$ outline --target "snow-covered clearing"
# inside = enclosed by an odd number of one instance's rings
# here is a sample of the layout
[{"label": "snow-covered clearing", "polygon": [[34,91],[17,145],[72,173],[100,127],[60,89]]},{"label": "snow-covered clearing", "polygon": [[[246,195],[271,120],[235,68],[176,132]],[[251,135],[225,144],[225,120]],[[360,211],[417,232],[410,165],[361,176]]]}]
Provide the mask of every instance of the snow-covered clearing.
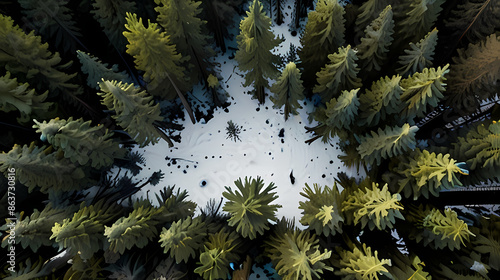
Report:
[{"label": "snow-covered clearing", "polygon": [[[199,207],[204,207],[211,197],[219,201],[226,185],[235,189],[234,181],[241,177],[250,176],[254,178],[261,176],[267,185],[273,181],[277,187],[276,191],[279,197],[275,202],[283,206],[278,212],[278,217],[297,218],[301,217],[298,201],[305,199],[299,194],[306,183],[312,186],[315,183],[332,186],[337,173],[343,171],[352,176],[357,175],[345,168],[337,157],[341,152],[335,144],[326,144],[318,140],[309,145],[304,142],[312,136],[306,133],[305,126],[314,126],[307,119],[307,113],[313,109],[311,102],[302,103],[303,109],[299,110],[300,115],[290,117],[286,122],[282,110],[272,108],[272,102],[267,98],[265,104],[260,106],[247,92],[252,89],[243,87],[243,75],[236,66],[237,62],[230,58],[232,54],[230,49],[226,54],[217,56],[217,62],[221,64],[222,84],[230,96],[231,105],[225,111],[219,107],[214,113],[214,117],[207,122],[190,123],[188,118],[180,123],[185,127],[181,134],[182,138],[181,143],[175,143],[175,148],[169,148],[165,141],[136,150],[143,153],[146,160],[146,168],[139,174],[139,178],[146,180],[154,172],[160,170],[166,175],[161,183],[154,187],[148,186],[137,194],[144,197],[147,191],[151,194],[157,192],[165,186],[175,186],[188,191],[189,199],[197,203]],[[276,51],[283,54],[288,52],[290,43],[299,46],[299,37],[290,35],[288,28],[292,10],[285,4],[286,22],[280,26],[273,26],[274,34],[286,39]],[[229,120],[242,127],[240,136],[241,142],[226,138],[226,127]],[[290,176],[292,172],[296,182],[292,184]],[[236,42],[227,42],[231,47],[236,47]]]}]

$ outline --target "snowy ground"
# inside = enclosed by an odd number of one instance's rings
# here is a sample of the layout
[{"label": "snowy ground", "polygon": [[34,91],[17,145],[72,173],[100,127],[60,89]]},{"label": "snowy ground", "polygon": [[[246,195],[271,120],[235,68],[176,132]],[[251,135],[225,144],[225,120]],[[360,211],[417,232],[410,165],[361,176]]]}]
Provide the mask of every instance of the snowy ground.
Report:
[{"label": "snowy ground", "polygon": [[[182,123],[185,127],[181,134],[182,138],[181,143],[176,143],[174,148],[169,148],[165,141],[137,150],[143,154],[146,159],[146,168],[139,174],[139,178],[146,180],[154,172],[160,170],[165,174],[165,178],[155,187],[146,187],[137,195],[144,196],[146,191],[157,192],[167,185],[179,187],[188,191],[189,199],[197,203],[199,207],[205,207],[210,198],[214,198],[219,202],[226,185],[235,189],[234,181],[241,177],[250,176],[254,178],[261,175],[266,186],[273,181],[277,187],[276,191],[279,197],[275,202],[283,206],[278,212],[278,217],[300,218],[299,201],[304,198],[299,194],[306,183],[311,186],[315,183],[332,186],[337,173],[343,171],[352,176],[356,175],[344,167],[337,157],[341,151],[335,144],[325,144],[318,140],[308,146],[305,141],[312,137],[306,133],[304,126],[314,126],[307,119],[307,112],[312,110],[312,104],[303,104],[303,109],[299,110],[300,115],[291,117],[285,122],[283,110],[273,109],[271,100],[267,99],[265,104],[260,106],[247,92],[251,89],[241,86],[244,80],[235,60],[228,58],[233,54],[229,52],[216,58],[221,65],[222,84],[230,96],[231,105],[225,111],[219,108],[214,113],[214,118],[207,122],[191,123],[188,118]],[[298,36],[291,36],[287,26],[291,16],[287,16],[287,22],[280,26],[273,28],[275,35],[284,35],[286,40],[277,51],[283,53],[288,51],[290,43],[300,45]],[[241,141],[226,139],[226,129],[229,119],[242,128],[240,136]],[[292,171],[296,182],[293,185],[289,176]],[[236,47],[235,42],[228,42],[231,46]],[[290,14],[291,10],[287,7],[285,11]]]}]

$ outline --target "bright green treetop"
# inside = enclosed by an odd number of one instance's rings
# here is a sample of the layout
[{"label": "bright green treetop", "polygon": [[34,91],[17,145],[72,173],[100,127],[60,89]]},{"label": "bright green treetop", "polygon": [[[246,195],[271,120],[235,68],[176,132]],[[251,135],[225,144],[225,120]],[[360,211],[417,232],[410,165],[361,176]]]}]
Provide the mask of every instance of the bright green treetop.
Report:
[{"label": "bright green treetop", "polygon": [[261,104],[265,102],[265,95],[264,88],[268,87],[268,78],[274,79],[278,74],[276,66],[280,60],[279,56],[272,54],[271,50],[279,45],[281,40],[275,37],[270,29],[271,23],[271,19],[266,15],[260,2],[256,0],[254,0],[247,12],[247,16],[240,23],[240,33],[237,37],[238,45],[238,50],[235,55],[240,70],[247,71],[244,86],[254,85],[255,91],[254,96],[258,99]]},{"label": "bright green treetop", "polygon": [[189,64],[189,68],[194,67],[190,70],[192,82],[196,84],[196,81],[201,79],[206,80],[209,74],[207,68],[210,68],[208,59],[215,54],[209,45],[209,37],[206,33],[205,26],[207,22],[202,20],[198,17],[202,11],[200,7],[202,1],[186,0],[154,0],[158,6],[154,9],[159,13],[157,19],[160,25],[165,29],[165,33],[169,35],[172,43],[176,45],[178,51],[185,57],[190,57]]},{"label": "bright green treetop", "polygon": [[298,102],[300,100],[304,99],[305,97],[303,93],[304,89],[300,76],[301,75],[294,62],[289,62],[286,66],[281,75],[276,82],[271,88],[271,92],[273,92],[275,96],[269,97],[274,104],[273,108],[280,108],[284,105],[285,107],[284,112],[285,116],[285,120],[287,120],[290,114],[296,115],[298,114],[297,109],[302,108]]},{"label": "bright green treetop", "polygon": [[349,45],[346,47],[339,47],[337,52],[332,54],[328,55],[329,62],[317,74],[317,83],[312,92],[319,93],[323,101],[326,102],[339,95],[342,90],[348,90],[361,87],[361,79],[357,77],[359,70],[357,63],[358,58],[355,50]]},{"label": "bright green treetop", "polygon": [[368,71],[372,70],[381,71],[381,64],[385,61],[387,54],[389,45],[391,44],[393,39],[392,37],[394,26],[392,7],[389,4],[380,14],[365,30],[365,37],[361,38],[361,42],[357,47],[358,51],[357,55],[361,62],[362,69]]},{"label": "bright green treetop", "polygon": [[127,52],[134,57],[136,66],[138,70],[144,71],[144,78],[148,85],[148,89],[153,95],[157,95],[169,99],[173,99],[176,95],[173,83],[183,92],[188,91],[191,87],[185,76],[185,68],[181,65],[185,58],[177,53],[175,45],[171,43],[170,39],[165,32],[161,32],[156,23],[152,23],[148,19],[148,27],[146,28],[142,22],[142,18],[138,18],[136,14],[127,13],[127,23],[125,26],[128,31],[122,33],[128,39]]}]

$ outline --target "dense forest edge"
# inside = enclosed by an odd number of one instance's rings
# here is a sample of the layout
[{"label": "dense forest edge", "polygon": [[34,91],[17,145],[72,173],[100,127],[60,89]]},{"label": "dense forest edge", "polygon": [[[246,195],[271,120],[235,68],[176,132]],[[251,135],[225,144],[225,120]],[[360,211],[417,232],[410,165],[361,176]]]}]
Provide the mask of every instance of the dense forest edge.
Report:
[{"label": "dense forest edge", "polygon": [[[136,0],[42,0],[0,1],[0,173],[0,207],[2,247],[0,278],[8,279],[248,279],[253,267],[266,267],[269,279],[496,279],[500,274],[500,210],[486,206],[500,203],[500,1],[486,0],[261,0]],[[316,106],[308,117],[315,125],[302,128],[310,137],[303,149],[315,141],[337,144],[344,153],[340,158],[345,166],[364,171],[365,177],[355,178],[339,172],[333,186],[303,185],[299,228],[293,221],[277,216],[277,186],[258,177],[239,178],[219,197],[215,197],[206,205],[196,205],[182,186],[163,186],[162,191],[139,198],[133,195],[146,186],[159,186],[165,175],[159,170],[146,180],[134,180],[145,160],[133,147],[145,147],[165,140],[172,148],[183,139],[181,120],[192,122],[209,121],[215,110],[229,108],[232,94],[224,84],[216,55],[227,54],[235,60],[254,101],[282,110],[284,122],[297,113],[304,99]],[[300,46],[289,45],[284,53],[273,52],[283,41],[272,29],[287,24],[291,36],[300,36]],[[228,121],[227,133],[229,139],[239,140],[239,128]]]}]

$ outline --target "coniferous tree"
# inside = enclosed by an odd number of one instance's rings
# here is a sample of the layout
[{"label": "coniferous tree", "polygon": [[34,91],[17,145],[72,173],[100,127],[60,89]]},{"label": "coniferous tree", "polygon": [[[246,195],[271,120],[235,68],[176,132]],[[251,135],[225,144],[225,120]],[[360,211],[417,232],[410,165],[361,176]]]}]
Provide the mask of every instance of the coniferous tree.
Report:
[{"label": "coniferous tree", "polygon": [[403,89],[403,92],[401,96],[401,100],[404,107],[401,113],[403,117],[407,118],[407,122],[412,123],[415,117],[419,117],[423,118],[429,107],[433,108],[437,106],[439,101],[444,97],[443,92],[445,91],[446,81],[445,75],[449,72],[448,65],[441,67],[436,68],[438,69],[430,68],[431,69],[426,68],[420,73],[416,73],[406,79],[401,80],[400,84]]},{"label": "coniferous tree", "polygon": [[476,44],[471,44],[465,49],[458,49],[458,56],[453,58],[452,70],[449,76],[449,87],[447,91],[447,103],[455,108],[458,113],[465,114],[468,112],[473,112],[479,108],[481,101],[493,98],[498,92],[498,77],[500,77],[500,61],[498,58],[500,54],[500,35],[492,34],[484,40]]},{"label": "coniferous tree", "polygon": [[126,18],[126,12],[135,13],[137,9],[135,1],[111,0],[93,0],[92,6],[95,8],[91,12],[100,25],[113,46],[118,52],[122,53],[126,48],[127,39],[122,35],[125,30]]},{"label": "coniferous tree", "polygon": [[245,178],[244,184],[240,178],[235,183],[238,190],[234,192],[227,186],[223,196],[229,201],[224,204],[223,210],[230,213],[231,217],[228,221],[229,226],[236,227],[236,231],[246,238],[254,239],[257,238],[257,234],[263,235],[265,230],[269,230],[269,220],[276,220],[275,212],[282,206],[275,204],[269,204],[278,198],[275,192],[270,192],[276,188],[273,182],[263,189],[264,185],[262,178],[258,177],[257,179]]},{"label": "coniferous tree", "polygon": [[360,95],[360,117],[358,120],[358,124],[364,126],[376,126],[382,121],[389,120],[390,116],[400,112],[401,108],[401,102],[400,97],[403,92],[403,88],[400,86],[401,76],[397,75],[391,78],[387,77],[383,77],[378,80],[373,82],[371,88],[367,89],[365,93]]},{"label": "coniferous tree", "polygon": [[102,79],[109,80],[115,80],[124,82],[128,83],[132,83],[132,79],[130,77],[125,71],[119,72],[117,64],[112,65],[110,69],[107,63],[104,63],[97,58],[87,53],[77,50],[77,56],[81,64],[82,64],[81,68],[83,73],[88,75],[87,83],[91,88],[100,89],[98,84]]},{"label": "coniferous tree", "polygon": [[82,35],[74,20],[75,17],[73,11],[68,7],[69,1],[47,0],[42,2],[33,0],[17,0],[23,9],[23,13],[26,17],[26,22],[30,22],[30,28],[36,30],[38,34],[42,34],[45,38],[54,37],[56,46],[62,46],[65,52],[74,52],[81,44],[80,39]]},{"label": "coniferous tree", "polygon": [[398,63],[404,65],[397,70],[401,75],[406,76],[414,74],[414,73],[423,71],[423,69],[431,66],[433,60],[434,50],[437,43],[438,36],[437,35],[438,31],[435,27],[431,32],[428,33],[425,37],[415,44],[410,41],[410,49],[404,49],[405,55],[400,55]]},{"label": "coniferous tree", "polygon": [[356,19],[355,26],[356,32],[358,38],[363,36],[363,31],[372,21],[376,19],[385,8],[390,4],[391,0],[368,0],[361,5],[359,9],[359,14]]},{"label": "coniferous tree", "polygon": [[408,41],[413,42],[422,38],[429,32],[436,21],[439,15],[442,10],[441,6],[446,0],[409,0],[408,10],[404,11],[404,15],[398,15],[398,17],[403,18],[398,25],[400,27],[396,37],[398,42],[395,44],[400,46],[400,43]]},{"label": "coniferous tree", "polygon": [[418,126],[410,126],[409,124],[405,124],[401,127],[385,127],[385,129],[379,128],[377,132],[371,131],[371,133],[359,138],[360,145],[356,148],[363,160],[370,164],[376,163],[378,165],[381,163],[382,159],[386,159],[395,156],[400,155],[407,151],[416,147],[416,142],[415,135],[418,130]]},{"label": "coniferous tree", "polygon": [[142,22],[142,18],[138,19],[136,14],[127,13],[127,23],[125,26],[128,31],[122,33],[127,39],[129,43],[127,46],[127,52],[135,58],[135,62],[137,69],[145,72],[144,75],[145,80],[148,84],[148,90],[154,95],[160,96],[167,99],[173,99],[178,93],[175,89],[176,86],[183,94],[192,88],[185,74],[185,69],[181,64],[189,58],[181,56],[176,50],[176,46],[172,44],[170,38],[166,33],[159,30],[158,24],[148,21],[147,29]]},{"label": "coniferous tree", "polygon": [[361,79],[357,77],[359,70],[356,62],[358,58],[355,51],[349,45],[346,47],[339,47],[337,52],[327,56],[329,62],[316,74],[317,78],[317,84],[312,91],[315,93],[319,93],[323,102],[326,102],[338,96],[341,90],[348,90],[361,87]]},{"label": "coniferous tree", "polygon": [[0,42],[1,40],[0,49],[2,52],[0,55],[0,66],[4,67],[10,71],[14,75],[19,74],[24,75],[31,85],[41,89],[58,90],[70,94],[78,94],[78,86],[69,82],[76,74],[68,74],[62,71],[64,69],[70,66],[72,62],[60,64],[62,60],[59,53],[52,53],[49,49],[48,44],[42,42],[42,38],[35,35],[34,31],[27,34],[18,26],[14,24],[14,22],[10,17],[0,14]]},{"label": "coniferous tree", "polygon": [[377,71],[381,71],[381,65],[385,62],[389,46],[392,42],[393,38],[392,37],[394,26],[392,8],[389,4],[379,15],[365,30],[365,37],[361,38],[361,43],[356,47],[358,51],[357,55],[361,62],[361,68],[368,73],[373,70]]},{"label": "coniferous tree", "polygon": [[287,120],[290,114],[296,115],[298,114],[297,109],[302,108],[298,102],[300,100],[304,99],[305,97],[303,93],[304,89],[300,77],[300,71],[296,67],[295,63],[291,62],[286,65],[286,66],[281,75],[276,82],[271,88],[271,92],[275,94],[269,99],[274,103],[273,108],[280,108],[284,105],[285,122]]},{"label": "coniferous tree", "polygon": [[283,13],[284,0],[274,0],[274,10],[276,14],[275,21],[277,25],[281,25],[284,21],[283,19],[284,17]]},{"label": "coniferous tree", "polygon": [[124,150],[120,148],[119,143],[112,140],[113,133],[102,127],[90,125],[91,121],[84,122],[83,119],[74,120],[71,116],[68,120],[52,119],[48,122],[44,121],[40,122],[34,119],[35,125],[32,127],[38,129],[35,131],[41,133],[41,138],[47,140],[53,146],[63,151],[64,157],[80,165],[89,165],[97,169],[111,166],[114,162],[115,158],[120,158],[124,156]]},{"label": "coniferous tree", "polygon": [[298,67],[303,69],[303,79],[305,87],[312,87],[316,80],[316,73],[320,71],[323,66],[328,63],[328,55],[332,54],[340,47],[344,45],[344,34],[345,28],[344,26],[345,20],[343,16],[345,12],[343,7],[338,2],[338,0],[319,0],[316,5],[316,9],[308,13],[308,21],[306,25],[305,30],[300,40],[302,47],[297,51],[301,61]]},{"label": "coniferous tree", "polygon": [[189,68],[191,83],[198,81],[206,82],[209,75],[213,70],[210,64],[209,59],[214,55],[214,51],[209,47],[209,37],[205,33],[205,27],[206,21],[201,20],[199,16],[201,12],[201,1],[189,0],[154,0],[158,6],[154,9],[158,12],[157,22],[163,27],[171,42],[175,45],[177,50],[181,53],[183,57],[187,58],[189,57],[187,70]]},{"label": "coniferous tree", "polygon": [[101,91],[97,93],[103,98],[102,103],[110,110],[114,111],[116,115],[112,115],[119,125],[124,128],[137,143],[142,147],[146,146],[150,143],[157,143],[162,134],[156,127],[155,123],[164,120],[160,115],[159,104],[154,104],[152,96],[149,96],[146,91],[142,91],[134,85],[115,81],[107,81],[103,80],[99,84]]},{"label": "coniferous tree", "polygon": [[46,193],[50,191],[69,191],[79,189],[89,183],[84,170],[81,166],[77,165],[66,159],[59,153],[53,153],[51,147],[46,148],[46,146],[38,147],[33,142],[29,145],[22,146],[16,145],[8,153],[2,152],[0,155],[0,172],[7,174],[8,168],[15,168],[16,172],[16,179],[22,184],[28,187],[28,191],[30,192],[39,187],[41,192]]},{"label": "coniferous tree", "polygon": [[246,71],[244,87],[253,84],[254,88],[254,95],[262,105],[265,101],[265,90],[268,86],[268,78],[274,79],[278,73],[276,66],[280,60],[277,55],[272,54],[271,50],[279,45],[281,40],[275,37],[270,28],[271,24],[271,20],[265,13],[261,4],[258,0],[254,0],[250,6],[246,16],[240,23],[240,33],[237,37],[238,45],[238,50],[234,56],[238,63],[239,70]]},{"label": "coniferous tree", "polygon": [[204,16],[207,21],[207,28],[212,32],[217,46],[220,47],[222,52],[225,53],[226,49],[225,39],[230,39],[230,34],[229,30],[234,24],[234,18],[238,15],[238,11],[239,7],[243,6],[243,0],[234,0],[230,1],[220,0],[202,0],[204,7],[203,12],[205,13],[201,15]]},{"label": "coniferous tree", "polygon": [[27,122],[34,116],[44,116],[53,103],[49,102],[44,102],[48,95],[48,90],[42,94],[38,95],[34,89],[29,89],[29,83],[19,84],[16,78],[11,78],[11,73],[7,71],[5,76],[0,77],[0,110],[4,112],[9,112],[15,110],[19,111],[20,115],[17,122],[23,123]]}]

